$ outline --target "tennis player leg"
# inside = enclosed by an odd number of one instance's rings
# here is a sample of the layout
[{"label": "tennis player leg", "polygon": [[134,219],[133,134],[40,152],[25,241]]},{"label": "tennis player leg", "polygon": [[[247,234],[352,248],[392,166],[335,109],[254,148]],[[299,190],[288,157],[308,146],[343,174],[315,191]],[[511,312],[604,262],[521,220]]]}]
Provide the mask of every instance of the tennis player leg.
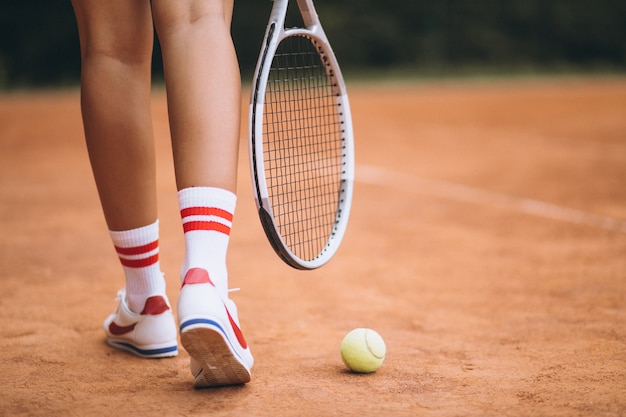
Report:
[{"label": "tennis player leg", "polygon": [[93,173],[110,235],[125,273],[125,289],[119,292],[119,307],[104,323],[107,341],[111,345],[144,357],[163,357],[177,355],[176,327],[165,290],[165,283],[159,265],[159,235],[156,204],[155,161],[150,106],[150,72],[153,38],[153,28],[149,1],[106,0],[73,0],[80,36],[82,65],[81,84],[81,103],[85,135]]},{"label": "tennis player leg", "polygon": [[154,20],[162,49],[176,177],[186,248],[181,275],[182,286],[178,304],[178,317],[182,343],[191,356],[191,368],[196,388],[249,382],[253,358],[240,329],[236,307],[228,295],[228,277],[226,265],[226,255],[236,202],[237,167],[241,110],[241,88],[238,64],[230,32],[233,4],[232,0],[153,0]]}]

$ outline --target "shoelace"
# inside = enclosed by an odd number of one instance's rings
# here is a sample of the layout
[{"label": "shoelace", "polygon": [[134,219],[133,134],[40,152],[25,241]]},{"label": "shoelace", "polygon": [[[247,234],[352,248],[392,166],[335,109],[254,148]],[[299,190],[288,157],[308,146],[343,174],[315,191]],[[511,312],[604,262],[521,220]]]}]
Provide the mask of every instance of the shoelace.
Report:
[{"label": "shoelace", "polygon": [[119,303],[120,302],[125,298],[125,289],[119,289],[117,293],[115,299],[115,301]]}]

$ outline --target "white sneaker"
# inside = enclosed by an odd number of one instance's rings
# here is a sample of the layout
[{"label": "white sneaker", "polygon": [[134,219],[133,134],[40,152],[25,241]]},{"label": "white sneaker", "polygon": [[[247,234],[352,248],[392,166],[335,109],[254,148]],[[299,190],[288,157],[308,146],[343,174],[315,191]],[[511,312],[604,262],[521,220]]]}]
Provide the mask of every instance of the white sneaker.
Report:
[{"label": "white sneaker", "polygon": [[147,299],[144,309],[141,313],[135,313],[130,310],[126,296],[125,290],[119,290],[117,298],[119,305],[115,312],[104,321],[104,328],[106,335],[106,342],[111,346],[144,358],[159,358],[176,356],[178,352],[176,328],[175,321],[167,297],[163,296],[154,296]]},{"label": "white sneaker", "polygon": [[178,302],[178,317],[180,326],[181,342],[191,357],[190,366],[196,388],[243,384],[250,381],[250,371],[254,361],[240,328],[236,307],[233,301],[222,297],[210,279],[206,270],[198,268],[191,268],[184,278]]}]

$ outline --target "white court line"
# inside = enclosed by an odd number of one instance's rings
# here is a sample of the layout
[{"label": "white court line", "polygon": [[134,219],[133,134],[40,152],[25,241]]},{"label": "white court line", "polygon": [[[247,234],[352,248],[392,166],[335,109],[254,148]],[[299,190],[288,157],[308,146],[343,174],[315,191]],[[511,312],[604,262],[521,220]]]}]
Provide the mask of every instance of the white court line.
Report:
[{"label": "white court line", "polygon": [[450,200],[507,210],[570,223],[580,224],[618,232],[626,233],[626,221],[553,204],[533,199],[516,197],[441,180],[426,179],[418,176],[367,165],[357,165],[356,170],[356,181],[372,185],[398,189],[405,192],[430,195]]}]

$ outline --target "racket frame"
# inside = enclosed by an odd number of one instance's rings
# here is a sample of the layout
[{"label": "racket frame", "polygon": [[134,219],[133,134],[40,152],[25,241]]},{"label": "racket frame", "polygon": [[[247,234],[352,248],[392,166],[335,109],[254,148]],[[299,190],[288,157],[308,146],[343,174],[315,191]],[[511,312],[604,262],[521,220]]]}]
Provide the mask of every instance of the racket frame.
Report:
[{"label": "racket frame", "polygon": [[[256,205],[263,228],[271,245],[280,258],[289,265],[297,269],[307,270],[319,268],[325,264],[333,257],[340,245],[345,233],[351,208],[354,178],[354,150],[352,121],[349,102],[344,80],[335,56],[320,22],[312,0],[296,0],[304,23],[303,28],[285,28],[285,21],[289,0],[273,0],[274,4],[272,9],[254,74],[249,111],[249,147],[250,165]],[[289,249],[274,221],[274,217],[267,190],[267,185],[263,161],[263,113],[266,88],[273,58],[280,42],[290,36],[304,36],[314,40],[327,71],[332,71],[332,76],[336,82],[333,87],[336,102],[341,108],[340,122],[343,128],[343,166],[338,207],[333,229],[323,250],[314,259],[308,260],[302,259]]]}]

